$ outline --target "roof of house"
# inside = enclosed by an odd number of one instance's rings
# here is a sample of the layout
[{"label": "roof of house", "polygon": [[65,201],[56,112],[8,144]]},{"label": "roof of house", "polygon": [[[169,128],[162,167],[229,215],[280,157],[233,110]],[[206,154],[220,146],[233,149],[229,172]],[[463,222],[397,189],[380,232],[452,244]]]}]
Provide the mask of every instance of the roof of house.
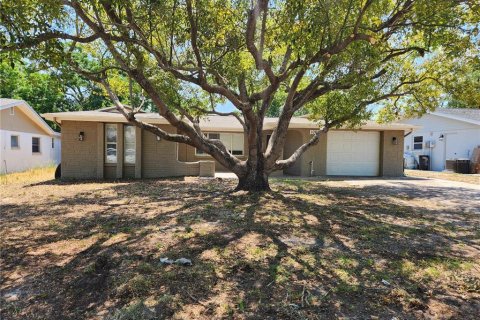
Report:
[{"label": "roof of house", "polygon": [[472,109],[452,108],[439,108],[430,114],[442,117],[457,120],[475,124],[480,125],[480,109]]},{"label": "roof of house", "polygon": [[54,131],[40,116],[28,103],[23,100],[12,99],[0,98],[0,110],[2,110],[13,107],[16,107],[26,114],[28,118],[32,120],[32,122],[39,126],[42,129],[49,135],[54,136],[60,136],[60,133]]},{"label": "roof of house", "polygon": [[[49,113],[41,114],[44,118],[61,124],[64,121],[82,121],[105,122],[128,122],[123,115],[115,111],[111,107],[92,111],[79,111],[69,112]],[[242,132],[243,128],[239,121],[233,116],[210,115],[200,119],[200,127],[206,131],[221,131]],[[403,123],[398,123],[380,124],[374,121],[367,121],[358,129],[365,130],[412,130],[417,128],[417,126]],[[305,117],[293,117],[290,122],[289,128],[315,129],[319,129],[320,123],[312,121]],[[169,124],[168,121],[157,113],[137,113],[136,118],[141,121],[153,124]],[[265,118],[264,123],[264,130],[273,130],[276,126],[278,122],[278,118]]]}]

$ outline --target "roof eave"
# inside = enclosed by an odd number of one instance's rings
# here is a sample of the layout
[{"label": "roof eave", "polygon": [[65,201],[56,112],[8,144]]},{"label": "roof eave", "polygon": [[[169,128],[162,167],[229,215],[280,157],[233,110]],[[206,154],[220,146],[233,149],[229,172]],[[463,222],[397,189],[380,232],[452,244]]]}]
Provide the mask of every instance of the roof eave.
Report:
[{"label": "roof eave", "polygon": [[13,107],[17,107],[21,109],[31,120],[41,128],[49,135],[52,136],[59,135],[61,134],[57,132],[52,129],[42,118],[26,101],[22,100],[14,100],[10,102],[3,105],[2,104],[2,109]]},{"label": "roof eave", "polygon": [[454,115],[441,113],[435,112],[430,112],[429,114],[441,117],[450,119],[464,122],[477,125],[480,125],[480,121],[465,118],[456,116]]}]

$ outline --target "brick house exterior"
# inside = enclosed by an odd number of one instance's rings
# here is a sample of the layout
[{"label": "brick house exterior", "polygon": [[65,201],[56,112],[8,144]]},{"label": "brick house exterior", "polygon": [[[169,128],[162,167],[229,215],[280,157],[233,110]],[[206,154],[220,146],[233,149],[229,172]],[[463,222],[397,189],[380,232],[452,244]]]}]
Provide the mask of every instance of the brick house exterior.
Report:
[{"label": "brick house exterior", "polygon": [[[136,127],[130,127],[124,117],[113,109],[109,108],[93,111],[86,111],[43,114],[44,118],[61,124],[62,140],[62,178],[91,179],[150,178],[184,176],[214,176],[216,172],[227,171],[207,154],[203,154],[192,146],[166,141],[149,132]],[[342,172],[342,165],[346,166],[345,175],[403,176],[403,139],[405,132],[413,130],[413,126],[397,124],[381,125],[371,122],[356,130],[333,130],[322,136],[319,143],[306,151],[294,165],[283,172],[274,172],[273,175],[318,176],[328,175],[332,172]],[[200,125],[205,134],[209,134],[227,144],[231,143],[230,150],[241,159],[245,159],[247,147],[243,129],[234,117],[211,116],[203,120]],[[318,130],[318,125],[305,118],[293,118],[286,139],[283,156],[288,157],[302,144],[309,140],[313,130]],[[165,131],[173,133],[177,130],[157,114],[145,113],[136,115],[139,119],[159,126]],[[277,119],[269,118],[265,120],[264,145],[275,126]],[[372,146],[373,155],[365,154],[357,157],[362,151],[362,139],[370,139],[374,139],[368,143]],[[352,141],[344,141],[340,138],[332,142],[329,136],[342,134]],[[341,166],[335,165],[339,161],[329,156],[329,147],[332,153],[337,149],[336,156],[341,158]],[[362,165],[371,170],[363,174]],[[362,157],[371,160],[362,162]]]}]

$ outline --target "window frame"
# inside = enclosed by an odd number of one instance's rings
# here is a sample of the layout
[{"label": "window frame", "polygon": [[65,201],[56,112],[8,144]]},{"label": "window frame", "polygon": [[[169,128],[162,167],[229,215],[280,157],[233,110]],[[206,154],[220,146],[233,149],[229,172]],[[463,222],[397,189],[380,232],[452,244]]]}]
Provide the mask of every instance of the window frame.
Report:
[{"label": "window frame", "polygon": [[[230,137],[229,145],[225,145],[225,143],[224,144],[227,149],[231,155],[236,156],[244,156],[245,152],[244,148],[245,140],[244,133],[234,132],[207,132],[203,134],[209,139],[214,140],[219,140],[223,142],[221,139],[221,135],[229,135]],[[234,154],[233,151],[233,139],[235,134],[241,135],[242,139],[242,145],[241,154]],[[207,157],[211,156],[209,154],[202,151],[197,148],[195,148],[195,156],[203,157]],[[218,135],[218,139],[216,138],[211,138],[210,135]]]},{"label": "window frame", "polygon": [[[41,141],[40,137],[32,137],[32,154],[40,154],[41,152]],[[37,148],[38,146],[38,151],[34,151],[34,139],[37,139],[38,143]]]},{"label": "window frame", "polygon": [[[123,158],[124,164],[129,165],[136,165],[136,151],[137,153],[136,146],[136,127],[133,125],[124,125],[123,132]],[[126,144],[127,146],[126,132],[127,132],[126,128],[133,128],[133,134],[134,138],[133,141],[134,153],[133,162],[128,162],[127,159],[127,152]]]},{"label": "window frame", "polygon": [[[416,150],[423,150],[423,145],[424,141],[423,140],[423,136],[414,136],[413,139],[413,148],[414,152]],[[416,138],[420,138],[421,141],[416,141],[415,142]],[[417,148],[418,144],[420,147],[421,148]]]},{"label": "window frame", "polygon": [[[19,136],[20,135],[10,135],[10,149],[20,149]],[[13,146],[12,143],[12,138],[16,138],[16,146]]]},{"label": "window frame", "polygon": [[[116,123],[107,123],[105,124],[104,133],[104,144],[105,142],[104,151],[104,163],[107,164],[117,164],[118,162],[118,128]],[[115,146],[115,161],[109,161],[108,158],[108,145],[112,145],[114,144]],[[107,132],[109,127],[111,127],[115,128],[115,142],[108,142],[108,137]]]}]

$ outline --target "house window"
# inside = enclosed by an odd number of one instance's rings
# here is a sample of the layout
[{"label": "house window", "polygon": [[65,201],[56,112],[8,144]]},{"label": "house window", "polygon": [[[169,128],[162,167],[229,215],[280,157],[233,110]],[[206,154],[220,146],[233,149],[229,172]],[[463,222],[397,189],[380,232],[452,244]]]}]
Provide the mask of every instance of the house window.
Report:
[{"label": "house window", "polygon": [[53,150],[54,147],[54,138],[52,138],[51,141],[51,146]]},{"label": "house window", "polygon": [[[220,140],[225,146],[229,152],[233,155],[243,155],[244,151],[244,133],[207,133],[206,135],[209,139],[216,140]],[[208,155],[201,150],[196,149],[196,155]]]},{"label": "house window", "polygon": [[413,149],[416,150],[422,150],[423,148],[423,136],[415,136],[414,138]]},{"label": "house window", "polygon": [[12,149],[17,148],[19,148],[19,137],[15,135],[12,135],[11,138],[11,147]]},{"label": "house window", "polygon": [[14,115],[15,115],[14,107],[10,107],[10,113],[9,114],[13,116]]},{"label": "house window", "polygon": [[124,162],[127,164],[135,164],[136,152],[136,128],[133,126],[125,126],[124,129]]},{"label": "house window", "polygon": [[40,138],[38,137],[32,137],[32,153],[40,153]]},{"label": "house window", "polygon": [[244,137],[244,136],[245,135],[241,134],[233,133],[235,134],[231,134],[232,140],[231,148],[228,150],[230,151],[232,155],[243,155]]},{"label": "house window", "polygon": [[105,143],[106,147],[105,152],[105,162],[108,163],[117,163],[117,125],[115,124],[106,124],[105,127]]}]

